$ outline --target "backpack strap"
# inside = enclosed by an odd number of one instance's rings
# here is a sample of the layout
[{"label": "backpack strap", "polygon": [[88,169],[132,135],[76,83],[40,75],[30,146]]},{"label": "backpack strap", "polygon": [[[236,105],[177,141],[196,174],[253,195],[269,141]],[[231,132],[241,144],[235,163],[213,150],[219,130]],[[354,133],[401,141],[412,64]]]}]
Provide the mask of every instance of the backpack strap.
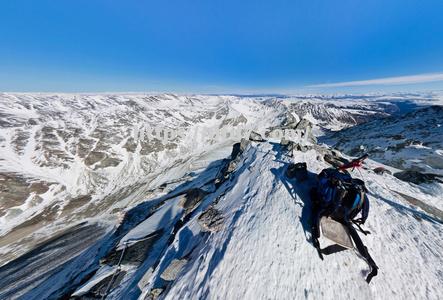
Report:
[{"label": "backpack strap", "polygon": [[356,209],[359,211],[360,211],[363,205],[366,200],[365,194],[364,190],[360,189],[360,190],[356,195],[356,197],[354,203],[352,207],[353,210]]}]

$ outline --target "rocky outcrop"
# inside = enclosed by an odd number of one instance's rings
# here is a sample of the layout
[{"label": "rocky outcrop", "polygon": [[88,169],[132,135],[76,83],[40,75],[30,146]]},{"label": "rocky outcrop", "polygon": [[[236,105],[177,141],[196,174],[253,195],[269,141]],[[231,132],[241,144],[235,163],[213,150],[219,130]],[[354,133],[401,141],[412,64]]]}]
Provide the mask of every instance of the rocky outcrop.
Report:
[{"label": "rocky outcrop", "polygon": [[435,182],[439,182],[443,183],[443,176],[427,173],[422,173],[418,171],[406,170],[408,171],[405,171],[394,173],[394,176],[400,180],[416,184],[430,183]]},{"label": "rocky outcrop", "polygon": [[307,179],[308,175],[307,170],[307,164],[304,162],[301,162],[297,163],[290,163],[286,171],[286,176],[289,178],[295,178],[299,181],[303,181]]},{"label": "rocky outcrop", "polygon": [[284,140],[293,141],[297,143],[310,144],[316,144],[318,139],[313,135],[312,131],[313,125],[309,120],[305,119],[301,119],[299,122],[287,124],[283,123],[282,125],[269,128],[265,135],[267,138],[280,139]]},{"label": "rocky outcrop", "polygon": [[389,170],[385,168],[381,167],[378,167],[373,169],[374,173],[375,173],[379,175],[387,174],[392,175],[392,172]]},{"label": "rocky outcrop", "polygon": [[203,231],[214,232],[220,231],[223,227],[224,218],[220,211],[214,208],[215,207],[210,207],[204,212],[199,216],[198,221],[200,225],[203,229]]},{"label": "rocky outcrop", "polygon": [[239,155],[245,150],[250,143],[248,140],[244,139],[242,139],[241,142],[233,144],[232,151],[230,157],[231,160],[236,160]]},{"label": "rocky outcrop", "polygon": [[23,205],[28,198],[29,203],[38,203],[42,201],[40,196],[48,191],[52,183],[41,181],[35,181],[32,179],[21,176],[15,173],[0,173],[0,217],[6,213],[8,209],[13,207]]},{"label": "rocky outcrop", "polygon": [[147,296],[145,300],[155,300],[159,299],[160,295],[163,293],[164,289],[162,288],[155,288],[154,290],[153,288]]},{"label": "rocky outcrop", "polygon": [[192,211],[202,200],[207,194],[207,192],[201,189],[197,188],[193,188],[193,189],[188,190],[181,200],[180,205],[182,207],[188,212]]},{"label": "rocky outcrop", "polygon": [[124,265],[125,264],[138,265],[143,262],[149,253],[149,251],[153,246],[158,239],[162,236],[163,232],[162,230],[159,230],[150,235],[143,239],[128,246],[126,246],[122,249],[118,249],[116,248],[109,253],[105,258],[101,260],[101,264],[106,264],[112,266],[118,265],[119,262]]},{"label": "rocky outcrop", "polygon": [[329,151],[331,152],[325,154],[324,156],[324,160],[336,168],[341,166],[349,162],[348,160],[340,156],[337,152],[333,151]]},{"label": "rocky outcrop", "polygon": [[173,259],[166,269],[163,272],[160,276],[163,280],[168,281],[172,281],[176,279],[178,275],[185,265],[186,265],[187,261],[186,259]]},{"label": "rocky outcrop", "polygon": [[126,271],[117,270],[113,273],[111,273],[106,277],[100,281],[95,285],[86,293],[79,296],[74,295],[73,297],[70,297],[70,299],[76,299],[80,300],[89,299],[101,299],[108,292],[116,287],[118,287],[125,276],[126,275]]},{"label": "rocky outcrop", "polygon": [[241,155],[246,149],[249,145],[251,141],[244,139],[242,139],[240,143],[235,143],[232,148],[231,154],[229,159],[225,159],[223,165],[220,170],[215,179],[215,186],[218,187],[229,178],[231,173],[235,171],[240,160]]},{"label": "rocky outcrop", "polygon": [[262,135],[254,131],[253,130],[250,134],[249,139],[251,141],[259,142],[263,142],[265,141],[262,136]]},{"label": "rocky outcrop", "polygon": [[443,147],[441,136],[443,136],[443,106],[429,106],[427,107],[422,107],[406,114],[392,116],[387,118],[371,120],[370,122],[345,129],[339,131],[322,138],[322,141],[352,156],[359,156],[367,152],[372,159],[402,170],[415,171],[443,175],[443,156],[441,150]]}]

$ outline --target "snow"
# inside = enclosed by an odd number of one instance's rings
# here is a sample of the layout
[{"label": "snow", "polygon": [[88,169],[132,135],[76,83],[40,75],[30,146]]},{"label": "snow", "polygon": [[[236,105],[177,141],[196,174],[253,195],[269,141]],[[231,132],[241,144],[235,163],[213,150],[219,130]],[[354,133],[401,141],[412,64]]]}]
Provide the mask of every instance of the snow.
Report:
[{"label": "snow", "polygon": [[362,150],[358,153],[368,152],[375,160],[404,170],[409,169],[419,170],[425,173],[430,173],[443,175],[443,160],[439,152],[443,147],[441,136],[443,136],[443,127],[438,127],[437,122],[443,115],[443,109],[439,106],[428,107],[403,115],[380,120],[376,120],[346,129],[335,134],[325,137],[322,141],[342,151],[356,153],[357,150]]},{"label": "snow", "polygon": [[150,217],[137,226],[133,229],[121,239],[117,249],[122,249],[125,245],[127,246],[140,240],[160,229],[169,227],[180,215],[183,209],[179,204],[182,199],[182,196],[178,196],[173,199],[169,200],[159,209]]},{"label": "snow", "polygon": [[117,269],[116,267],[105,266],[102,268],[100,268],[94,276],[78,290],[71,295],[74,297],[78,297],[82,296],[88,292],[90,290],[97,284],[104,279],[114,274]]},{"label": "snow", "polygon": [[[160,232],[142,263],[122,266],[126,273],[122,281],[108,295],[109,299],[143,299],[154,289],[164,288],[161,298],[170,299],[404,299],[439,299],[442,293],[443,253],[443,235],[441,219],[443,184],[417,185],[406,183],[388,174],[378,175],[370,170],[380,166],[395,172],[400,170],[382,163],[396,157],[405,159],[405,166],[417,162],[435,170],[443,154],[442,147],[421,143],[406,147],[400,152],[386,151],[385,161],[367,160],[366,168],[352,174],[366,181],[372,209],[366,226],[373,234],[361,237],[381,270],[369,286],[364,279],[369,267],[354,251],[345,251],[326,256],[323,262],[310,242],[310,207],[309,190],[315,182],[315,174],[328,166],[319,151],[296,152],[289,158],[278,143],[252,143],[243,154],[232,177],[217,188],[210,184],[225,158],[229,157],[234,139],[197,138],[200,129],[219,130],[225,126],[234,131],[242,127],[234,124],[245,117],[248,125],[265,128],[279,125],[290,114],[297,120],[308,118],[315,124],[313,131],[318,134],[355,125],[360,116],[375,118],[396,112],[398,100],[423,105],[439,103],[435,95],[374,95],[360,98],[350,95],[331,97],[318,95],[306,97],[292,96],[286,98],[221,96],[132,94],[71,95],[67,94],[0,94],[0,113],[5,113],[13,126],[0,127],[0,172],[24,175],[27,182],[44,181],[51,184],[37,204],[30,196],[0,213],[0,235],[7,236],[26,221],[36,218],[49,207],[55,210],[53,221],[44,215],[39,227],[0,247],[2,257],[0,272],[11,272],[11,263],[23,262],[23,271],[7,278],[18,294],[40,298],[61,296],[66,289],[76,290],[76,295],[86,295],[91,288],[114,271],[116,267],[98,262],[110,252],[119,250]],[[91,239],[83,246],[82,239],[64,244],[53,253],[64,255],[62,263],[51,262],[51,273],[46,273],[45,267],[32,269],[32,275],[25,279],[30,266],[26,259],[12,260],[42,240],[48,240],[48,248],[52,247],[50,237],[60,230],[80,221],[98,221],[107,229],[85,233]],[[135,125],[157,125],[172,129],[183,128],[190,134],[176,142],[176,148],[155,150],[142,154],[143,147]],[[120,161],[115,165],[99,169],[101,161],[88,165],[79,150],[80,139],[92,140],[86,152],[99,151]],[[199,225],[198,216],[212,205],[224,217],[221,231],[205,232]],[[288,163],[307,161],[311,179],[301,184],[284,176]],[[183,192],[192,187],[210,192],[192,212],[187,214],[182,207]],[[118,226],[118,216],[127,215],[138,205],[146,208],[140,221],[122,218],[126,227],[122,234],[114,226]],[[16,150],[14,139],[21,129],[29,134],[22,152]],[[72,200],[81,196],[91,196],[91,200],[66,212]],[[45,126],[52,128],[55,138],[45,142],[41,134]],[[373,141],[382,150],[393,144],[378,135]],[[137,142],[133,152],[124,147],[131,137]],[[0,295],[9,295],[12,287],[0,284]],[[38,253],[39,262],[48,263],[47,253]],[[427,139],[439,138],[440,126]],[[166,269],[171,271],[167,282],[161,278]],[[29,285],[27,280],[39,278],[38,285]],[[423,152],[432,161],[418,160]],[[78,249],[71,253],[70,246],[75,244]],[[413,131],[411,137],[419,136],[420,131]],[[167,269],[174,262],[180,267]],[[395,134],[395,125],[388,132]],[[366,137],[362,130],[358,137]]]},{"label": "snow", "polygon": [[[307,298],[330,299],[333,295],[348,299],[400,299],[412,297],[416,299],[438,299],[441,292],[442,257],[438,254],[443,250],[441,224],[414,207],[405,202],[387,189],[385,179],[366,170],[361,171],[370,191],[371,207],[370,216],[366,226],[373,234],[362,237],[371,254],[380,267],[380,273],[369,286],[364,279],[369,266],[352,251],[346,251],[327,256],[323,262],[319,259],[315,249],[308,241],[310,235],[307,222],[309,218],[309,201],[308,197],[309,183],[301,184],[285,180],[283,173],[289,161],[307,161],[311,173],[318,173],[326,164],[316,160],[317,152],[299,153],[294,158],[280,157],[281,153],[274,151],[271,144],[250,148],[245,155],[240,174],[234,180],[233,187],[215,206],[225,214],[226,221],[223,231],[210,235],[204,243],[191,255],[191,259],[174,282],[164,299],[199,299],[204,298],[219,299],[303,299]],[[148,285],[145,294],[150,290]]]}]

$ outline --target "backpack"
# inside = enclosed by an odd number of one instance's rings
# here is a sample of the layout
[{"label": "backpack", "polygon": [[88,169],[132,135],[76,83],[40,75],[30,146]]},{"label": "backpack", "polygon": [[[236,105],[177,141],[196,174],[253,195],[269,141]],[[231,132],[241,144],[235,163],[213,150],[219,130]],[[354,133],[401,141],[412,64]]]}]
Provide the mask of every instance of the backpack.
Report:
[{"label": "backpack", "polygon": [[330,168],[322,170],[318,177],[319,181],[318,188],[318,193],[320,196],[320,206],[327,209],[329,215],[336,219],[340,219],[353,220],[361,211],[362,215],[361,220],[363,224],[368,215],[369,209],[369,201],[366,194],[367,190],[363,181],[359,179],[355,179],[346,171],[340,171],[336,169]]}]

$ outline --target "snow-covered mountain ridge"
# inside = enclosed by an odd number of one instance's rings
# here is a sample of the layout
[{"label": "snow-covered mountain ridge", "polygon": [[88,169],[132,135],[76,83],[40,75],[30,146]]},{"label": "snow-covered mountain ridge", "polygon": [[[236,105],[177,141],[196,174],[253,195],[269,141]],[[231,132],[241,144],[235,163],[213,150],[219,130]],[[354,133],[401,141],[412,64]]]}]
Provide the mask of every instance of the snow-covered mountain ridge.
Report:
[{"label": "snow-covered mountain ridge", "polygon": [[[2,257],[0,273],[9,279],[0,283],[0,294],[4,297],[32,296],[38,298],[68,296],[100,298],[105,292],[110,298],[176,297],[193,298],[217,297],[302,298],[306,294],[317,295],[309,283],[291,287],[295,282],[286,282],[275,272],[263,273],[259,270],[282,269],[284,259],[303,260],[312,249],[306,229],[308,202],[304,193],[309,185],[298,186],[281,175],[290,161],[307,161],[311,172],[317,172],[328,165],[323,159],[330,150],[326,147],[299,147],[294,150],[295,158],[287,157],[286,144],[272,143],[241,144],[230,156],[236,137],[220,139],[210,135],[197,138],[199,127],[215,133],[223,129],[234,132],[246,126],[260,129],[293,128],[313,122],[313,132],[318,135],[398,113],[404,110],[404,105],[427,105],[438,101],[429,96],[410,95],[400,99],[387,97],[351,99],[320,98],[148,95],[93,95],[1,94],[0,107],[0,249]],[[371,161],[363,174],[378,205],[374,213],[392,219],[380,221],[394,233],[394,224],[410,224],[401,230],[399,240],[410,241],[411,230],[418,234],[417,241],[439,251],[441,217],[440,184],[434,183],[425,187],[401,181],[389,174],[377,175],[370,170],[374,166],[392,167]],[[224,259],[234,237],[242,247],[233,249],[245,262],[260,245],[263,249],[254,272],[246,274],[233,266],[242,261]],[[374,253],[374,258],[381,257],[385,269],[398,268],[404,278],[413,271],[412,255],[434,256],[432,250],[422,252],[409,245],[405,267],[401,266],[400,259],[389,264],[382,252]],[[186,135],[165,142],[139,135],[139,128],[185,129]],[[419,299],[436,295],[421,287],[415,292],[398,282],[389,281],[394,286],[387,295],[416,295]],[[274,245],[290,245],[283,234],[290,229],[298,245],[275,250],[282,256],[264,258]],[[442,270],[430,268],[424,277],[411,276],[419,283],[424,278],[437,285]],[[244,277],[269,283],[270,290],[251,290],[254,285],[246,283]],[[366,290],[365,297],[380,296],[383,284],[378,291]],[[288,212],[295,218],[279,221],[277,216]],[[442,265],[437,257],[419,264]],[[302,267],[303,274],[317,274],[313,267]],[[322,291],[341,295],[335,286]],[[38,244],[39,246],[24,256],[13,259]],[[303,277],[298,271],[290,269],[297,279]],[[344,278],[355,279],[355,270],[345,267],[354,275]],[[390,242],[392,237],[382,236],[383,243]],[[273,290],[282,291],[274,297],[269,293]],[[264,229],[266,223],[274,230]],[[293,195],[298,188],[301,195]]]},{"label": "snow-covered mountain ridge", "polygon": [[[12,262],[0,269],[0,273],[9,279],[0,286],[2,297],[55,298],[70,296],[76,299],[106,298],[111,299],[191,299],[236,298],[251,299],[286,298],[295,299],[336,297],[340,298],[387,299],[399,299],[410,297],[417,299],[439,299],[441,283],[442,216],[423,211],[418,207],[409,205],[407,196],[424,200],[430,196],[390,175],[378,175],[370,170],[379,164],[369,160],[359,176],[366,180],[371,202],[371,214],[366,227],[373,233],[363,238],[380,268],[379,274],[369,286],[363,279],[368,267],[353,251],[346,251],[327,256],[323,262],[310,242],[310,208],[309,189],[315,182],[315,173],[328,166],[322,155],[331,151],[326,148],[315,147],[305,152],[295,151],[292,156],[283,145],[275,143],[257,143],[244,141],[228,160],[214,162],[195,179],[179,186],[166,195],[143,203],[127,212],[120,225],[107,234],[100,231],[102,238],[68,260],[61,261],[61,269],[44,265],[41,261],[60,249],[70,250],[76,236],[72,233],[49,242],[34,253]],[[288,164],[302,160],[309,165],[309,180],[301,183],[287,178],[285,174]],[[35,268],[26,276],[16,272],[20,266],[32,264],[35,259]],[[92,225],[82,224],[74,230],[81,236],[81,231],[90,232]]]},{"label": "snow-covered mountain ridge", "polygon": [[365,153],[369,153],[373,159],[377,160],[397,168],[402,169],[415,170],[421,172],[443,175],[443,106],[431,106],[408,113],[404,115],[394,116],[380,120],[376,120],[337,132],[324,140],[334,147],[346,152],[351,155],[357,156]]},{"label": "snow-covered mountain ridge", "polygon": [[[36,241],[62,229],[67,225],[97,217],[115,222],[120,212],[160,192],[169,181],[184,180],[213,160],[227,156],[232,145],[238,138],[215,139],[205,135],[198,141],[195,134],[201,127],[215,133],[223,129],[228,132],[235,132],[245,125],[264,129],[278,126],[295,124],[303,117],[315,123],[314,132],[351,126],[373,116],[384,116],[398,109],[396,105],[385,101],[356,100],[352,103],[342,99],[328,101],[324,99],[218,96],[193,96],[134,94],[2,94],[0,96],[0,224],[0,251],[3,255],[1,263],[24,251]],[[188,135],[164,143],[158,139],[151,139],[139,134],[140,128],[154,127],[185,131]]]}]

